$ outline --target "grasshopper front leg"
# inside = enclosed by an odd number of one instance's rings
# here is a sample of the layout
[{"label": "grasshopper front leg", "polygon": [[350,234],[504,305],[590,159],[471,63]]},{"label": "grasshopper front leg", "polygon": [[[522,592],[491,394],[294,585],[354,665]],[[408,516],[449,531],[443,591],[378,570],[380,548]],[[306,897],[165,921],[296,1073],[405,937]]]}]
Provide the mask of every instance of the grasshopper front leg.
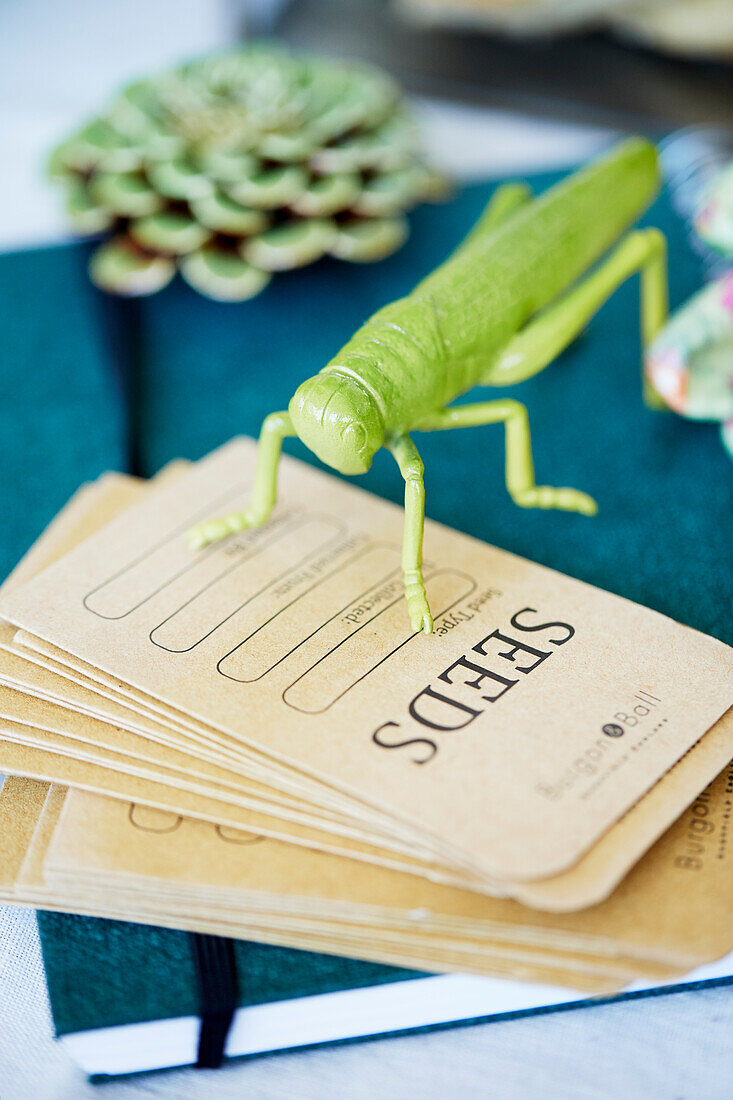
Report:
[{"label": "grasshopper front leg", "polygon": [[424,497],[423,464],[415,445],[407,434],[389,440],[386,445],[395,458],[405,482],[405,514],[402,553],[402,566],[408,610],[413,630],[431,633],[433,629],[433,621],[426,594],[422,571],[422,559],[424,520]]},{"label": "grasshopper front leg", "polygon": [[283,439],[295,435],[288,411],[281,411],[269,415],[263,423],[258,444],[256,467],[250,505],[244,512],[231,513],[227,516],[207,521],[190,530],[187,537],[191,548],[197,549],[239,531],[262,525],[268,518],[276,502],[277,490],[277,475]]}]

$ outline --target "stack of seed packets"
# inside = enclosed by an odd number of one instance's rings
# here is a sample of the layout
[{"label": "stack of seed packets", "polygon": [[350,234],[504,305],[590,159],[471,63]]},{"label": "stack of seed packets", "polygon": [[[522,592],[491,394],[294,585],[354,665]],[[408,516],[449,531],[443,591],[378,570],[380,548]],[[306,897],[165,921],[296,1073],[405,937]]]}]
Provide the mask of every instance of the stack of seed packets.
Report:
[{"label": "stack of seed packets", "polygon": [[195,464],[176,463],[148,484],[113,474],[79,491],[7,581],[0,596],[0,769],[10,776],[0,794],[0,832],[5,847],[0,895],[33,905],[229,935],[421,968],[516,977],[602,992],[641,978],[662,980],[719,957],[732,949],[733,860],[725,842],[733,798],[733,659],[726,646],[649,610],[435,524],[425,525],[425,579],[436,627],[434,635],[412,633],[403,594],[400,558],[402,510],[295,460],[283,459],[278,506],[266,525],[192,552],[185,532],[200,521],[246,506],[256,445],[241,438]]}]

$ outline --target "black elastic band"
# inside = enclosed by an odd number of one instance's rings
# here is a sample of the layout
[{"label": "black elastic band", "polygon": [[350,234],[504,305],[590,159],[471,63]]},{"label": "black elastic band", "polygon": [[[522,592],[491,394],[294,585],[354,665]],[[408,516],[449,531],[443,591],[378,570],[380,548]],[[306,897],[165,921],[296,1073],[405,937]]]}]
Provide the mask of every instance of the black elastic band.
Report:
[{"label": "black elastic band", "polygon": [[191,933],[191,940],[199,990],[201,1025],[196,1064],[197,1068],[218,1068],[222,1063],[227,1037],[238,1002],[238,988],[234,944],[231,939],[196,933]]}]

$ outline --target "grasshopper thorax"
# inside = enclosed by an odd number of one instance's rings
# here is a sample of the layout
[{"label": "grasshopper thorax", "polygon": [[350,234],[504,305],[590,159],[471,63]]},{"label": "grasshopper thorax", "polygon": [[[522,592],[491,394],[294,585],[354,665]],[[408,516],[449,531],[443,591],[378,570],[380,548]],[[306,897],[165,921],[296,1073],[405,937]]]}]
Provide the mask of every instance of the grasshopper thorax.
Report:
[{"label": "grasshopper thorax", "polygon": [[376,402],[367,389],[353,377],[333,371],[327,371],[307,379],[298,389],[290,402],[289,411],[293,427],[298,436],[320,460],[343,474],[352,475],[366,472],[370,467],[374,454],[384,443],[384,428],[381,414]]}]

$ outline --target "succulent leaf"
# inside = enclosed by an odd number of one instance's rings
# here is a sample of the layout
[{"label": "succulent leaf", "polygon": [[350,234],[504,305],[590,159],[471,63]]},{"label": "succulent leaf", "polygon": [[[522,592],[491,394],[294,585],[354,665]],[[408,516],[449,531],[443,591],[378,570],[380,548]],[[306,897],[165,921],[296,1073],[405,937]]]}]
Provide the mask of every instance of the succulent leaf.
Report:
[{"label": "succulent leaf", "polygon": [[221,301],[243,301],[258,295],[270,280],[270,274],[248,263],[238,255],[212,246],[207,246],[191,253],[180,262],[181,275],[191,287],[208,297]]},{"label": "succulent leaf", "polygon": [[130,225],[129,232],[133,240],[144,249],[169,255],[183,255],[199,248],[210,240],[213,234],[207,227],[201,225],[190,215],[167,211],[135,219]]},{"label": "succulent leaf", "polygon": [[106,242],[95,251],[90,262],[90,276],[95,285],[111,293],[126,296],[143,296],[157,292],[170,282],[176,271],[174,261],[160,256],[146,254],[135,248],[127,238],[119,237]]},{"label": "succulent leaf", "polygon": [[379,217],[397,213],[411,204],[419,193],[420,179],[410,166],[378,175],[366,183],[363,190],[352,206],[355,213],[368,217]]},{"label": "succulent leaf", "polygon": [[269,169],[255,171],[233,183],[227,184],[227,192],[234,199],[242,204],[265,209],[273,209],[289,205],[300,195],[307,185],[307,176],[301,168],[293,166],[282,166]]},{"label": "succulent leaf", "polygon": [[98,205],[106,209],[112,214],[122,218],[153,214],[163,209],[165,200],[147,181],[143,176],[133,173],[98,172],[91,179],[88,185],[88,190],[91,196]]},{"label": "succulent leaf", "polygon": [[182,158],[177,158],[152,164],[148,169],[148,178],[153,187],[163,196],[176,200],[191,200],[209,197],[214,194],[214,183],[206,174]]},{"label": "succulent leaf", "polygon": [[70,186],[67,193],[66,212],[75,230],[82,235],[90,235],[100,233],[110,228],[114,222],[114,215],[106,209],[93,201],[82,179],[77,179]]},{"label": "succulent leaf", "polygon": [[330,219],[321,219],[299,220],[274,228],[252,239],[242,246],[242,253],[248,262],[267,271],[283,271],[306,265],[318,259],[328,251],[334,239],[336,231],[335,225]]},{"label": "succulent leaf", "polygon": [[191,212],[200,223],[210,229],[226,235],[247,237],[263,231],[268,225],[268,215],[262,210],[245,207],[229,198],[220,191],[213,194],[190,202]]},{"label": "succulent leaf", "polygon": [[359,195],[362,187],[361,178],[355,173],[337,173],[315,178],[290,205],[296,213],[307,217],[334,214],[350,208]]},{"label": "succulent leaf", "polygon": [[330,249],[331,254],[338,258],[355,262],[372,262],[380,260],[394,252],[404,243],[409,231],[406,219],[401,216],[390,218],[355,219],[340,224],[335,238]]}]

